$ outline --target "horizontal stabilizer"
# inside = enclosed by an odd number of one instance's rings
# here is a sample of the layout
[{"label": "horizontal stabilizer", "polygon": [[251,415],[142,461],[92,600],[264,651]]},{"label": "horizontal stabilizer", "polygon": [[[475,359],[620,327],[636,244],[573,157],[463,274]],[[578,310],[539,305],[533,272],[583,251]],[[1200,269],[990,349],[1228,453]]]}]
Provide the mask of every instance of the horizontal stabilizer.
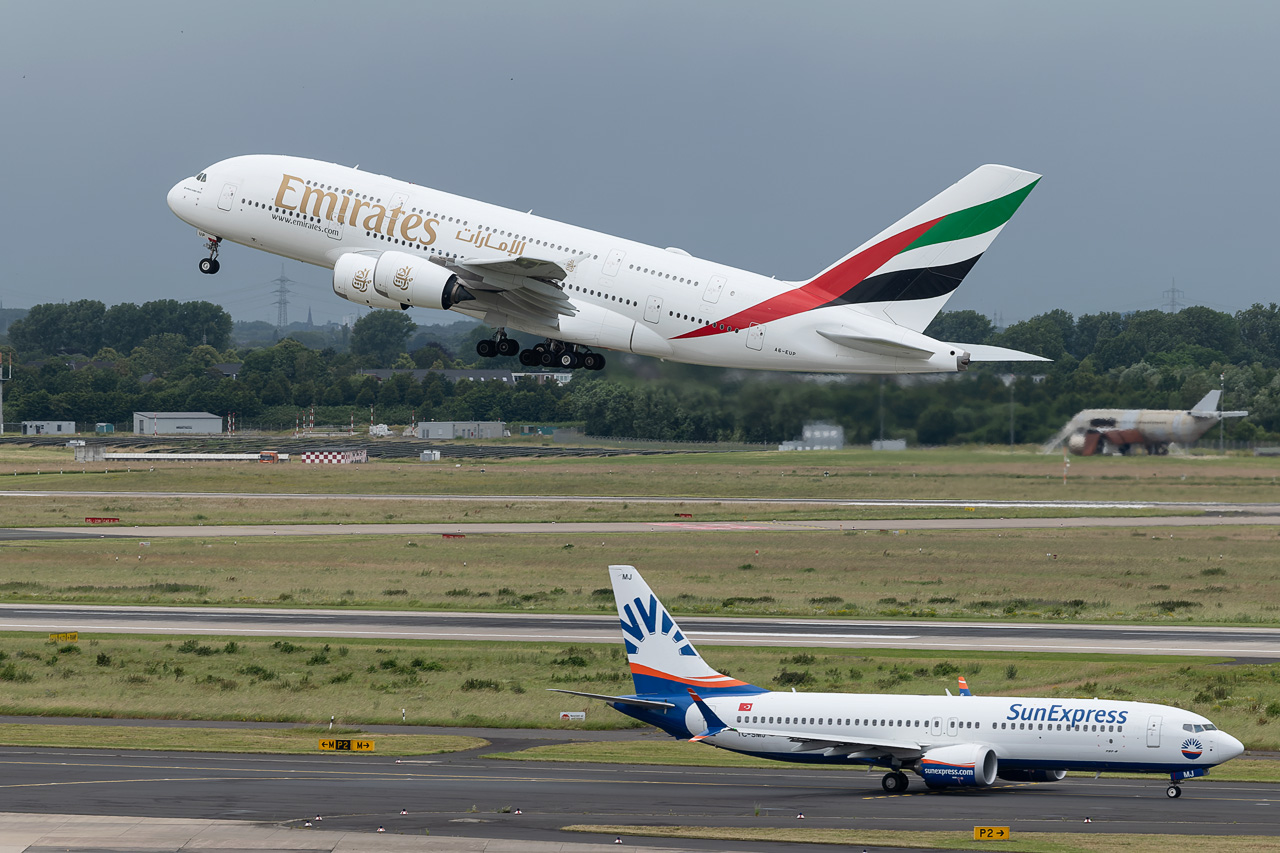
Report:
[{"label": "horizontal stabilizer", "polygon": [[969,352],[971,362],[1051,362],[1052,359],[1003,347],[984,345],[955,343],[950,345]]},{"label": "horizontal stabilizer", "polygon": [[634,697],[623,697],[560,689],[548,688],[548,692],[556,692],[588,698],[601,700],[607,702],[645,708],[658,709],[664,709],[676,707],[673,703],[662,701],[641,699]]},{"label": "horizontal stabilizer", "polygon": [[817,334],[839,345],[874,354],[903,358],[929,359],[934,355],[933,351],[895,341],[891,339],[867,335],[858,335],[847,332],[832,332],[819,329]]}]

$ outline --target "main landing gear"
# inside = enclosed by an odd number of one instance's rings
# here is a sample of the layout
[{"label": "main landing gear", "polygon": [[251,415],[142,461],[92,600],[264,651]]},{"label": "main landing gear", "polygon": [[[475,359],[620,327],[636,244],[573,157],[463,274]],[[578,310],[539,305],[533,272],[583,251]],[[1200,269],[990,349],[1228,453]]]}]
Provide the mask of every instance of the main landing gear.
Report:
[{"label": "main landing gear", "polygon": [[909,779],[906,774],[899,771],[893,771],[884,775],[881,782],[884,791],[891,794],[904,793],[907,789],[909,785]]},{"label": "main landing gear", "polygon": [[476,346],[477,353],[484,358],[489,358],[497,356],[511,356],[516,354],[519,349],[518,343],[513,339],[508,338],[504,331],[499,331],[497,338],[479,341]]},{"label": "main landing gear", "polygon": [[596,371],[601,369],[606,365],[604,356],[580,345],[548,340],[529,349],[521,351],[519,357],[522,365],[551,367],[570,370],[580,368]]},{"label": "main landing gear", "polygon": [[209,237],[205,246],[209,253],[209,257],[199,261],[199,269],[202,274],[216,274],[220,268],[220,264],[217,257],[221,241],[220,237]]},{"label": "main landing gear", "polygon": [[1175,784],[1170,784],[1166,790],[1167,797],[1172,798],[1180,798],[1182,791],[1180,786]]}]

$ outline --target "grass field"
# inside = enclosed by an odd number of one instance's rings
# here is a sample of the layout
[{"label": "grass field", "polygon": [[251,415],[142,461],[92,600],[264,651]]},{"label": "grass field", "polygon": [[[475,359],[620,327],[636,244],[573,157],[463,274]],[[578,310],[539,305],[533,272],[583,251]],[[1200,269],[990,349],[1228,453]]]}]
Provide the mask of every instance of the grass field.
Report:
[{"label": "grass field", "polygon": [[488,742],[480,738],[445,735],[368,734],[358,729],[345,728],[330,730],[324,726],[284,729],[244,729],[141,727],[129,726],[68,726],[37,724],[0,724],[0,745],[71,748],[130,749],[203,752],[292,754],[314,754],[319,752],[318,741],[323,738],[360,738],[374,740],[376,754],[398,756],[425,755],[463,751],[487,746]]},{"label": "grass field", "polygon": [[261,465],[254,463],[114,463],[74,464],[72,451],[0,445],[0,488],[34,490],[179,491],[296,493],[673,496],[809,499],[873,498],[884,499],[931,498],[1027,500],[1136,500],[1271,502],[1280,500],[1280,460],[1247,456],[1203,457],[1074,457],[1064,486],[1062,456],[1038,454],[1035,448],[937,449],[878,454],[865,449],[799,453],[758,452],[573,459],[522,459],[424,463],[400,461],[351,466]]},{"label": "grass field", "polygon": [[[73,644],[54,644],[38,634],[0,635],[0,714],[285,721],[306,724],[326,723],[332,714],[344,727],[400,722],[402,708],[409,724],[588,729],[620,729],[639,725],[601,704],[546,691],[551,686],[606,694],[633,690],[621,647],[530,643],[358,640],[297,642],[286,639],[101,635]],[[989,653],[932,654],[919,652],[715,647],[707,656],[714,667],[760,686],[818,691],[941,694],[962,673],[979,694],[1122,699],[1180,705],[1204,714],[1255,750],[1280,748],[1280,665],[1225,665],[1217,658]],[[560,711],[586,709],[587,723],[560,723]]]},{"label": "grass field", "polygon": [[[875,847],[973,850],[976,846],[971,834],[955,832],[763,827],[757,828],[686,826],[588,825],[567,825],[563,830],[614,836],[633,836],[827,844],[851,847]],[[1008,841],[979,841],[983,850],[1017,853],[1165,853],[1174,847],[1210,846],[1219,853],[1274,853],[1278,847],[1277,839],[1267,836],[1169,835],[1088,832],[1018,832]]]},{"label": "grass field", "polygon": [[1006,531],[685,531],[660,534],[469,535],[464,539],[403,536],[159,539],[101,539],[0,542],[4,570],[0,601],[362,607],[366,608],[556,612],[613,612],[605,565],[612,563],[636,564],[675,614],[1079,621],[1134,621],[1179,624],[1277,624],[1280,620],[1280,535],[1270,527],[1160,529],[1041,529]]}]

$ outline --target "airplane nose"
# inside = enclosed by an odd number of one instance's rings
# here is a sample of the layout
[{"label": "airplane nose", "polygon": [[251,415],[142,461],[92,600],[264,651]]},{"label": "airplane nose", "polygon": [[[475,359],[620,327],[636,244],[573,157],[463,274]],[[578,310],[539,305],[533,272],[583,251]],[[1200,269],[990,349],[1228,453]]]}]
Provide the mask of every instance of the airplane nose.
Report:
[{"label": "airplane nose", "polygon": [[1241,741],[1228,734],[1222,733],[1220,740],[1220,747],[1224,752],[1225,756],[1224,761],[1242,755],[1245,749]]},{"label": "airplane nose", "polygon": [[181,216],[180,211],[185,194],[183,188],[183,181],[180,181],[171,188],[167,195],[167,203],[173,214]]}]

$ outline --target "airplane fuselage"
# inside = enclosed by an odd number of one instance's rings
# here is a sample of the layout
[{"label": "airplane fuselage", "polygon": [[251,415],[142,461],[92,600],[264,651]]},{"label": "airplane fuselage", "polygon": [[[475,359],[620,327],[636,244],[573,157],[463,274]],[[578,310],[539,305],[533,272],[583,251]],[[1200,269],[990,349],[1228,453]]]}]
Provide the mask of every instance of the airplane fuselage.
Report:
[{"label": "airplane fuselage", "polygon": [[[541,258],[559,264],[567,274],[556,284],[575,311],[549,320],[508,308],[481,300],[452,305],[452,309],[495,326],[576,344],[715,366],[779,370],[863,373],[954,372],[968,364],[968,354],[953,344],[940,343],[893,321],[884,309],[845,304],[810,304],[797,285],[694,257],[679,249],[654,247],[332,163],[279,155],[249,155],[224,160],[174,186],[168,197],[170,208],[204,235],[331,269],[344,254],[398,252],[455,266],[474,259]],[[836,342],[841,338],[858,341],[860,349]]]},{"label": "airplane fuselage", "polygon": [[[707,744],[760,757],[807,763],[884,763],[885,751],[852,752],[837,745],[857,740],[902,742],[927,751],[975,743],[992,748],[1002,769],[1051,768],[1069,770],[1175,773],[1208,769],[1239,754],[1240,743],[1198,714],[1169,706],[1125,701],[999,697],[767,692],[758,694],[708,696],[704,701],[730,729],[705,738]],[[668,696],[678,707],[665,713],[616,705],[615,709],[661,727],[677,737],[690,737],[706,729],[706,723],[695,704]],[[771,729],[818,738],[800,748],[792,738],[762,732]],[[831,749],[821,746],[824,735],[832,738]]]}]

